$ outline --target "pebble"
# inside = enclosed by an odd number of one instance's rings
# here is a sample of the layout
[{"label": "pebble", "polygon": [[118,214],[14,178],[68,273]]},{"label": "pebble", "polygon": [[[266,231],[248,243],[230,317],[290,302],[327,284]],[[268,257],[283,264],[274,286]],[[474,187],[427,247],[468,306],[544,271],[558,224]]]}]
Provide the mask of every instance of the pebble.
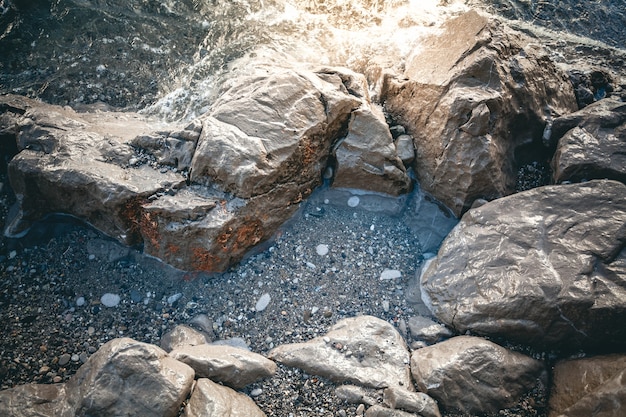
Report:
[{"label": "pebble", "polygon": [[167,303],[171,305],[178,301],[182,296],[182,293],[177,293],[173,295],[172,295],[167,298]]},{"label": "pebble", "polygon": [[9,259],[12,259],[16,257],[17,256],[17,252],[14,250],[10,252],[9,255]]},{"label": "pebble", "polygon": [[77,354],[73,354],[71,357],[71,361],[74,362],[78,362],[80,360],[80,356]]},{"label": "pebble", "polygon": [[88,257],[89,260],[95,260],[96,256],[94,254],[90,254]]},{"label": "pebble", "polygon": [[58,362],[59,366],[63,366],[67,365],[70,361],[72,357],[70,354],[64,353],[66,354],[62,354],[59,358],[59,360]]},{"label": "pebble", "polygon": [[80,307],[84,305],[85,305],[85,298],[81,296],[76,299],[76,306]]},{"label": "pebble", "polygon": [[318,255],[323,256],[327,255],[329,251],[329,249],[328,245],[324,244],[320,244],[316,246],[316,251]]},{"label": "pebble", "polygon": [[62,377],[58,376],[55,376],[53,379],[54,384],[55,383],[59,383],[63,381]]},{"label": "pebble", "polygon": [[388,300],[383,300],[382,303],[382,307],[385,312],[388,312],[390,308],[390,304]]},{"label": "pebble", "polygon": [[264,391],[260,388],[254,388],[250,393],[250,394],[252,397],[256,397],[260,396],[263,392]]},{"label": "pebble", "polygon": [[360,202],[360,198],[356,196],[353,196],[349,198],[347,203],[349,207],[353,207],[353,208],[358,206]]},{"label": "pebble", "polygon": [[306,262],[306,266],[311,269],[316,269],[317,267],[316,265],[310,262]]},{"label": "pebble", "polygon": [[142,301],[143,299],[143,295],[138,291],[134,289],[133,288],[130,292],[130,297],[133,302],[138,303]]},{"label": "pebble", "polygon": [[399,270],[390,269],[386,269],[381,273],[380,278],[380,280],[389,280],[394,279],[401,278],[402,274]]},{"label": "pebble", "polygon": [[271,299],[270,295],[268,293],[264,293],[259,299],[256,304],[255,307],[256,311],[259,312],[264,311],[270,303]]},{"label": "pebble", "polygon": [[359,405],[356,410],[356,415],[359,416],[363,416],[365,411],[365,408],[364,404],[359,404]]},{"label": "pebble", "polygon": [[102,304],[107,307],[114,307],[118,305],[120,301],[120,296],[116,294],[109,293],[105,293],[101,298],[100,300],[101,304]]}]

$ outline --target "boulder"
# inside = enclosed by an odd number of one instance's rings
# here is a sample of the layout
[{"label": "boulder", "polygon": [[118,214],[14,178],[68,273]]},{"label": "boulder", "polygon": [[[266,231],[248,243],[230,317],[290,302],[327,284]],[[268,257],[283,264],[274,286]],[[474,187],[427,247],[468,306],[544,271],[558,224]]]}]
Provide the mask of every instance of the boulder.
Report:
[{"label": "boulder", "polygon": [[578,184],[541,187],[490,202],[466,213],[444,242],[437,256],[423,273],[421,279],[422,298],[439,320],[461,333],[469,330],[480,334],[498,336],[538,347],[558,347],[571,350],[582,346],[592,346],[617,348],[626,344],[626,329],[621,324],[626,318],[626,292],[623,283],[626,278],[626,185],[605,179]]},{"label": "boulder", "polygon": [[575,95],[567,77],[530,38],[509,29],[497,21],[471,11],[445,23],[440,33],[423,40],[408,58],[404,73],[396,76],[384,72],[380,99],[393,119],[402,124],[414,139],[416,154],[415,169],[421,186],[453,210],[457,216],[466,211],[477,198],[495,199],[514,192],[517,167],[514,158],[515,150],[524,145],[540,142],[548,120],[577,110]]},{"label": "boulder", "polygon": [[243,394],[218,384],[206,378],[200,378],[197,381],[188,403],[183,414],[184,417],[221,417],[225,416],[234,417],[264,417],[265,415],[258,407],[252,399]]},{"label": "boulder", "polygon": [[552,141],[558,140],[558,145],[553,160],[554,179],[556,182],[569,181],[577,182],[583,180],[608,178],[626,183],[626,103],[613,99],[603,99],[577,112],[556,119],[552,126]]},{"label": "boulder", "polygon": [[545,371],[542,363],[522,354],[510,351],[496,344],[478,337],[466,336],[459,336],[440,343],[414,351],[411,360],[411,371],[419,390],[435,398],[443,408],[449,411],[456,410],[466,414],[494,413],[514,405],[520,400],[522,395],[530,391],[545,378]]},{"label": "boulder", "polygon": [[568,360],[558,362],[554,368],[549,407],[549,417],[586,417],[595,416],[616,417],[626,415],[626,355],[620,354]]},{"label": "boulder", "polygon": [[169,356],[192,367],[198,377],[211,379],[237,389],[243,388],[247,385],[264,378],[272,377],[276,372],[277,368],[275,363],[261,355],[247,350],[225,345],[206,345],[182,346],[171,351]]},{"label": "boulder", "polygon": [[383,403],[392,409],[399,409],[418,414],[423,417],[442,417],[436,401],[425,393],[419,392],[411,392],[404,389],[392,388],[388,388],[384,390]]},{"label": "boulder", "polygon": [[374,388],[401,387],[412,391],[409,367],[409,353],[403,338],[392,325],[380,319],[370,316],[360,316],[341,320],[333,326],[325,336],[315,338],[307,342],[281,345],[269,352],[269,358],[288,366],[300,368],[308,373],[325,377],[337,383],[347,382]]},{"label": "boulder", "polygon": [[447,327],[428,318],[423,316],[411,316],[408,321],[408,325],[411,335],[414,340],[421,341],[432,344],[443,340],[452,336],[452,332]]},{"label": "boulder", "polygon": [[139,342],[128,338],[120,338],[109,341],[91,356],[88,360],[66,384],[66,400],[74,415],[110,415],[157,416],[177,416],[181,405],[189,395],[194,379],[194,372],[191,367],[168,356],[166,352],[157,346]]},{"label": "boulder", "polygon": [[180,347],[189,346],[193,346],[207,344],[211,342],[210,338],[204,333],[198,331],[188,326],[183,325],[179,325],[162,336],[160,343],[161,348],[168,352]]},{"label": "boulder", "polygon": [[390,131],[381,108],[374,105],[365,105],[353,112],[348,127],[348,134],[338,144],[335,151],[336,171],[333,182],[333,187],[359,189],[397,195],[403,194],[409,191],[411,186],[411,180],[408,176],[402,161],[399,157]]},{"label": "boulder", "polygon": [[28,384],[24,385],[20,385],[10,389],[0,391],[0,415],[7,417],[72,417],[75,415],[65,401],[65,384]]}]

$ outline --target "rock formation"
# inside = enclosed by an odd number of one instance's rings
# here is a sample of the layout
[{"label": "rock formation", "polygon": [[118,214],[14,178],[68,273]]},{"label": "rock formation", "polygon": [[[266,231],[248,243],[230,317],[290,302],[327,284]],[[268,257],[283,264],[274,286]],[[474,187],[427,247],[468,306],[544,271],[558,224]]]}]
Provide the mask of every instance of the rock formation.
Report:
[{"label": "rock formation", "polygon": [[514,191],[516,169],[514,155],[515,149],[541,139],[544,128],[549,120],[577,109],[573,89],[565,74],[559,70],[531,39],[477,13],[472,11],[445,23],[442,32],[422,42],[407,62],[404,74],[398,76],[385,72],[380,97],[386,111],[413,135],[416,151],[415,169],[421,186],[453,210],[457,217],[468,209],[474,200],[480,198],[492,199],[508,195]]},{"label": "rock formation", "polygon": [[623,244],[626,239],[626,185],[614,181],[597,180],[579,184],[542,187],[493,201],[466,213],[444,242],[437,256],[421,277],[422,296],[438,318],[461,333],[469,330],[538,346],[559,346],[568,349],[583,345],[625,345],[626,337],[623,327],[614,325],[624,320],[626,294],[621,284],[625,275],[626,251]]}]

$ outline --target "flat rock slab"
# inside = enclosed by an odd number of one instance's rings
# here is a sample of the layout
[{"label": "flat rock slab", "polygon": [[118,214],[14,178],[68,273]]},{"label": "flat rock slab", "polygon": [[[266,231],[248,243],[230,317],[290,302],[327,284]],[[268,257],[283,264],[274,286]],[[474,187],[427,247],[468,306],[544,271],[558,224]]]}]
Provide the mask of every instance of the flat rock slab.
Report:
[{"label": "flat rock slab", "polygon": [[197,376],[203,378],[209,378],[237,389],[243,388],[247,385],[261,379],[273,376],[277,369],[276,363],[259,354],[235,347],[224,345],[197,345],[178,347],[170,352],[170,356],[191,366],[195,371]]},{"label": "flat rock slab", "polygon": [[568,350],[583,345],[605,346],[626,344],[626,329],[622,324],[626,318],[626,292],[623,283],[626,278],[626,251],[623,243],[626,239],[626,185],[615,181],[595,180],[580,184],[541,187],[494,201],[469,211],[445,240],[436,258],[424,272],[421,279],[422,297],[437,318],[460,333],[470,330],[487,335],[495,335],[537,346],[559,346]]},{"label": "flat rock slab", "polygon": [[342,320],[333,326],[325,336],[312,339],[308,342],[282,345],[269,352],[269,358],[288,366],[299,368],[311,374],[322,376],[338,383],[348,382],[374,388],[401,387],[412,390],[409,367],[409,353],[403,338],[392,325],[380,319],[370,316],[361,316]]},{"label": "flat rock slab", "polygon": [[246,395],[216,383],[207,378],[200,378],[197,381],[188,403],[183,414],[184,417],[264,417],[265,415],[258,407],[252,399]]},{"label": "flat rock slab", "polygon": [[523,394],[531,390],[546,374],[542,363],[522,354],[510,351],[496,344],[477,337],[459,336],[440,343],[414,351],[411,360],[411,372],[420,390],[435,398],[443,408],[449,411],[455,410],[472,415],[476,413],[490,413],[513,406]]},{"label": "flat rock slab", "polygon": [[561,361],[555,365],[550,398],[550,406],[549,417],[583,417],[594,416],[617,417],[626,415],[626,355],[619,354]]}]

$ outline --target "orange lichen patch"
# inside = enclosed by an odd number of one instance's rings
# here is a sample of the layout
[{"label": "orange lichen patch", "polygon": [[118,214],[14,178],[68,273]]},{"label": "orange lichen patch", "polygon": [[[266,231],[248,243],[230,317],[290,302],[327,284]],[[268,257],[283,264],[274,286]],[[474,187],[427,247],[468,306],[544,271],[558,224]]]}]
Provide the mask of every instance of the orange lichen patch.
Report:
[{"label": "orange lichen patch", "polygon": [[157,252],[160,250],[160,244],[161,236],[160,238],[158,219],[153,217],[149,212],[143,212],[140,217],[140,223],[141,233],[143,237],[145,242],[149,243]]},{"label": "orange lichen patch", "polygon": [[301,149],[302,157],[302,161],[304,166],[308,166],[308,165],[316,160],[317,150],[317,146],[314,145],[309,138],[305,137],[302,140]]},{"label": "orange lichen patch", "polygon": [[139,197],[128,199],[119,211],[119,218],[124,222],[124,226],[127,230],[127,236],[126,242],[131,245],[139,243],[142,241],[142,237],[140,221],[142,210],[142,206],[145,202],[143,198]]},{"label": "orange lichen patch", "polygon": [[173,255],[177,254],[180,250],[180,247],[177,246],[171,243],[167,245],[166,252],[169,255]]},{"label": "orange lichen patch", "polygon": [[261,241],[263,237],[263,229],[261,221],[256,219],[254,220],[246,220],[242,226],[237,230],[235,244],[235,249],[247,249],[255,245]]},{"label": "orange lichen patch", "polygon": [[192,265],[193,269],[198,270],[213,272],[219,271],[222,263],[222,260],[204,248],[199,248],[197,247],[192,249],[193,257],[192,261]]}]

